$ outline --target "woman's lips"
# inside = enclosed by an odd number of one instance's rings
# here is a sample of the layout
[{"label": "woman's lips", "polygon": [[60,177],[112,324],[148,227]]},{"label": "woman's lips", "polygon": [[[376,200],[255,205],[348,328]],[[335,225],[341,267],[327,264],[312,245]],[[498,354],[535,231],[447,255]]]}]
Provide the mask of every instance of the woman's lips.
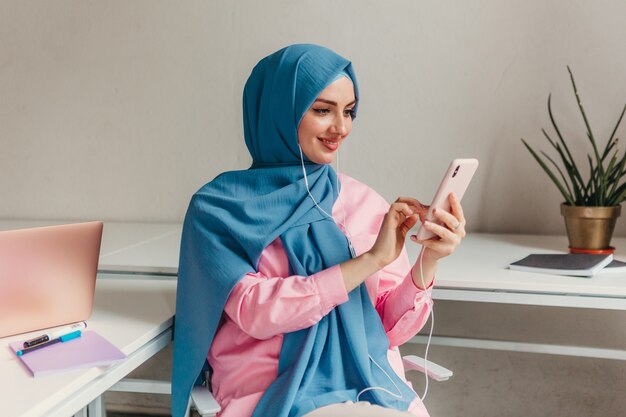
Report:
[{"label": "woman's lips", "polygon": [[339,144],[339,140],[331,140],[322,138],[318,138],[323,145],[327,148],[332,151],[336,151],[338,148]]}]

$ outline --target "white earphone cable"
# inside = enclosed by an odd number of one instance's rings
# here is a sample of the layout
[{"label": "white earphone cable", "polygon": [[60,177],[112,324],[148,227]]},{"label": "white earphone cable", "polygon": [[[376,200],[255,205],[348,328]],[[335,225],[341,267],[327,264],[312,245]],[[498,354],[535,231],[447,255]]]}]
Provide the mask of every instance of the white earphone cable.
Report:
[{"label": "white earphone cable", "polygon": [[[299,144],[298,144],[300,155],[301,163],[305,185],[309,196],[316,206],[325,216],[331,220],[336,223],[335,219],[327,212],[320,206],[313,196],[310,190],[305,166],[303,157],[303,153],[301,148]],[[339,198],[343,215],[343,221],[338,223],[340,224],[342,230],[346,233],[346,237],[348,242],[349,248],[352,258],[356,257],[356,253],[352,244],[352,236],[345,224],[345,219],[346,219],[344,206],[341,197],[341,193],[339,193]],[[339,191],[338,176],[336,186]],[[338,154],[337,156],[337,165],[338,163]]]},{"label": "white earphone cable", "polygon": [[[357,402],[362,394],[371,390],[381,390],[396,398],[401,399],[403,396],[401,391],[390,376],[384,370],[372,357],[368,355],[369,359],[380,369],[394,386],[399,393],[398,395],[382,387],[368,387],[359,392],[357,396]],[[424,357],[424,365],[426,382],[425,386],[425,390],[421,400],[423,402],[427,394],[429,385],[428,372],[428,364],[427,357],[434,327],[434,312],[432,307],[430,312],[431,322],[430,330]],[[313,196],[310,190],[301,146],[298,144],[304,180],[308,195],[314,203],[317,208],[327,217],[331,220],[335,221],[333,217],[320,206]],[[339,197],[343,219],[339,224],[346,234],[352,258],[356,257],[356,253],[352,245],[352,237],[349,230],[345,225],[346,217],[344,205],[339,191]],[[432,302],[431,290],[426,288],[423,273],[422,259],[423,255],[423,251],[421,251],[419,256],[420,274],[422,285],[430,301]],[[337,174],[339,171],[339,156],[337,152],[336,164],[337,166]],[[339,190],[339,181],[337,177],[337,189]]]},{"label": "white earphone cable", "polygon": [[[433,332],[434,326],[434,310],[431,306],[430,314],[431,322],[430,329],[424,356],[424,365],[425,385],[425,389],[423,394],[420,399],[423,403],[427,395],[429,386],[428,367],[428,354]],[[432,290],[426,288],[425,283],[423,272],[423,255],[424,251],[422,250],[419,255],[420,277],[422,285],[425,293],[432,305]]]}]

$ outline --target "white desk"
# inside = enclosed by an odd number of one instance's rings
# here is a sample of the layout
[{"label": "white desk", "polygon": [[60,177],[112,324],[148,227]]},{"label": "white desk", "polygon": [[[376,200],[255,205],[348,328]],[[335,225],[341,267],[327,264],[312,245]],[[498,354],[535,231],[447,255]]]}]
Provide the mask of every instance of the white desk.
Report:
[{"label": "white desk", "polygon": [[104,227],[102,244],[104,248],[101,252],[99,263],[99,270],[105,272],[123,272],[161,274],[176,276],[178,271],[180,242],[182,233],[182,226],[177,224],[159,224],[155,225],[136,223],[115,223],[105,222]]},{"label": "white desk", "polygon": [[[601,272],[590,278],[550,275],[508,270],[507,265],[532,253],[562,253],[567,251],[567,238],[562,236],[513,235],[499,234],[470,234],[451,257],[441,262],[433,291],[433,298],[439,300],[461,301],[560,307],[600,309],[626,311],[626,273]],[[571,356],[620,360],[626,360],[626,349],[606,349],[582,346],[558,345],[491,340],[433,336],[432,343],[437,345]],[[621,260],[626,259],[626,238],[614,238],[612,243],[617,248],[615,258]],[[407,244],[410,259],[416,259],[420,247]],[[428,338],[420,335],[413,338],[411,342],[425,344]]]},{"label": "white desk", "polygon": [[[626,310],[626,274],[620,273],[601,272],[590,278],[562,276],[508,270],[507,265],[532,253],[562,253],[567,251],[567,238],[563,236],[514,235],[500,234],[469,234],[453,255],[440,263],[433,295],[434,299],[448,300],[569,307],[621,310]],[[613,244],[616,248],[615,259],[626,260],[626,238],[613,238]],[[406,243],[410,259],[417,259],[419,246]]]},{"label": "white desk", "polygon": [[[622,273],[612,273],[602,272],[591,278],[584,278],[520,272],[507,269],[508,264],[532,253],[557,253],[567,251],[567,240],[566,236],[494,234],[477,234],[470,234],[451,257],[441,261],[433,294],[434,299],[473,302],[491,302],[495,303],[621,310],[626,310],[626,276]],[[151,229],[160,232],[135,243],[107,253],[103,251],[100,260],[100,270],[107,271],[138,272],[157,273],[177,275],[179,249],[182,227],[176,224],[156,225]],[[137,235],[150,225],[134,224],[106,223],[104,241],[122,241],[116,235]],[[613,238],[613,244],[617,248],[615,258],[626,260],[626,238]],[[411,261],[417,259],[419,246],[407,240],[407,248]],[[107,242],[108,247],[115,246]]]},{"label": "white desk", "polygon": [[[508,270],[507,265],[532,253],[562,253],[567,251],[567,238],[563,236],[516,235],[506,234],[478,234],[469,234],[453,255],[440,263],[433,295],[433,299],[468,302],[476,302],[626,311],[626,274],[601,272],[590,278],[573,277],[531,273]],[[121,251],[109,257],[103,257],[101,268],[110,270],[147,271],[158,271],[175,275],[178,268],[178,255],[180,240],[180,226],[171,225],[176,231],[135,246],[128,251]],[[610,359],[626,360],[626,350],[605,349],[580,346],[537,344],[478,339],[443,337],[434,336],[431,343],[440,345],[551,354]],[[626,238],[614,238],[612,244],[617,247],[615,258],[626,260]],[[416,261],[420,247],[407,240],[407,248],[411,261]],[[426,336],[417,336],[412,339],[412,343],[426,343]]]},{"label": "white desk", "polygon": [[42,332],[35,332],[0,339],[0,388],[0,415],[15,417],[66,417],[77,412],[129,373],[171,342],[173,318],[175,307],[176,280],[122,275],[108,275],[102,274],[98,277],[93,315],[88,321],[88,326],[106,338],[126,354],[128,359],[110,367],[93,368],[35,378],[31,376],[7,346],[9,342],[24,339]]},{"label": "white desk", "polygon": [[[435,299],[480,302],[626,310],[626,277],[619,273],[600,273],[592,278],[583,278],[530,273],[508,270],[507,265],[532,253],[566,252],[567,246],[566,236],[493,234],[470,233],[454,254],[440,263],[433,295]],[[177,275],[182,225],[174,223],[135,223],[105,222],[104,227],[99,269],[103,272],[151,273]],[[62,223],[51,221],[34,221],[0,220],[0,230]],[[615,255],[617,259],[626,260],[626,238],[614,238],[612,243],[617,249]],[[411,261],[416,259],[420,247],[407,240],[407,248]]]},{"label": "white desk", "polygon": [[[507,265],[532,253],[562,253],[567,251],[567,240],[566,236],[494,234],[470,233],[454,254],[440,263],[433,295],[434,299],[476,302],[481,302],[603,309],[626,310],[626,274],[602,272],[591,278],[586,278],[529,273],[509,270]],[[182,228],[179,224],[162,225],[163,233],[122,249],[101,254],[100,270],[108,271],[162,273],[177,275],[179,248]],[[124,231],[124,224],[107,224],[108,234],[103,239],[115,239],[115,233],[130,233],[136,224],[127,224]],[[626,238],[614,238],[612,244],[617,247],[615,259],[626,260]],[[417,258],[420,247],[407,240],[407,248],[411,262]]]},{"label": "white desk", "polygon": [[[531,273],[508,270],[507,265],[532,253],[561,253],[567,251],[567,238],[563,236],[514,235],[502,234],[469,234],[454,254],[440,263],[433,295],[433,299],[455,301],[616,310],[626,311],[626,274],[601,272],[592,278],[584,278]],[[120,251],[111,256],[102,257],[101,268],[116,271],[158,271],[175,275],[178,267],[178,255],[180,240],[180,225],[177,232],[168,233],[133,247],[128,251]],[[477,339],[442,337],[434,336],[432,344],[451,346],[576,356],[585,357],[626,360],[626,350],[605,349],[580,346],[537,344]],[[614,238],[613,243],[617,248],[616,259],[626,260],[626,238]],[[408,256],[412,261],[418,258],[419,246],[407,241]],[[412,339],[412,343],[425,343],[427,337],[417,336]]]},{"label": "white desk", "polygon": [[[565,236],[514,235],[508,234],[476,234],[469,235],[451,257],[442,261],[439,267],[433,295],[434,299],[473,302],[491,302],[495,303],[621,310],[626,310],[626,274],[602,272],[591,278],[560,276],[507,270],[508,264],[532,253],[557,253],[567,251],[567,240]],[[100,269],[104,271],[141,272],[176,275],[178,268],[178,260],[181,231],[180,224],[160,225],[162,232],[128,246],[107,253],[103,252],[100,259]],[[119,240],[115,234],[133,234],[134,227],[149,227],[141,224],[107,224],[104,239]],[[617,248],[615,255],[617,259],[626,260],[626,238],[614,238],[613,243]],[[418,258],[419,246],[407,240],[407,248],[411,262]]]}]

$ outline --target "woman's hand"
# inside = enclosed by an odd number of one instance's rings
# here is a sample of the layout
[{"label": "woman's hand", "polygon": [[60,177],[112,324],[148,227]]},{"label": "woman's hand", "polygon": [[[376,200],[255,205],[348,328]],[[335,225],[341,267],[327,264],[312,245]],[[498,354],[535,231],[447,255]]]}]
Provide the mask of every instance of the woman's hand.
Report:
[{"label": "woman's hand", "polygon": [[452,212],[447,212],[443,210],[434,210],[434,216],[443,224],[441,225],[427,221],[422,226],[434,233],[437,237],[425,240],[417,240],[416,236],[411,236],[412,240],[417,242],[430,251],[430,257],[436,260],[440,259],[453,253],[460,243],[466,234],[465,228],[466,222],[461,204],[453,193],[448,196]]},{"label": "woman's hand", "polygon": [[418,218],[423,221],[425,215],[428,208],[415,199],[406,197],[399,197],[391,206],[388,212],[385,216],[379,231],[377,239],[369,253],[376,261],[381,269],[398,258],[403,248],[407,233],[417,222]]},{"label": "woman's hand", "polygon": [[412,270],[412,276],[415,284],[420,288],[424,289],[430,286],[436,270],[438,260],[453,253],[459,245],[466,234],[465,228],[466,222],[461,204],[453,193],[448,196],[451,207],[451,211],[447,212],[443,210],[434,210],[434,216],[443,224],[441,225],[427,221],[423,223],[423,227],[434,233],[437,236],[426,240],[417,240],[416,234],[411,236],[411,240],[415,241],[423,246],[422,252]]},{"label": "woman's hand", "polygon": [[423,220],[428,208],[415,199],[399,197],[391,206],[384,218],[375,243],[370,250],[340,264],[342,274],[347,292],[351,291],[362,283],[365,279],[383,268],[398,258],[402,250],[408,231],[416,224],[418,217]]}]

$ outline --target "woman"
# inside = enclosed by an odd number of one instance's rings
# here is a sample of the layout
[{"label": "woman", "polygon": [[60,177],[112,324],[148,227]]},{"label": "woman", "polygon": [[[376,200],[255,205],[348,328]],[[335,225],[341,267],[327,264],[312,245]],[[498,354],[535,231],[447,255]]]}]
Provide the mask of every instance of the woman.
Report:
[{"label": "woman", "polygon": [[259,61],[246,83],[243,100],[245,141],[254,161],[250,169],[223,173],[194,194],[184,222],[178,283],[173,376],[173,417],[183,416],[191,387],[207,359],[213,371],[212,388],[225,417],[283,417],[352,415],[429,415],[405,378],[397,346],[409,339],[425,324],[432,305],[427,289],[432,283],[438,260],[452,253],[466,233],[461,205],[451,196],[452,211],[435,213],[444,226],[426,222],[425,226],[439,237],[425,242],[418,262],[412,268],[403,249],[406,235],[427,209],[414,199],[400,198],[390,206],[370,188],[347,176],[338,176],[330,165],[352,128],[359,97],[356,79],[350,62],[326,48],[314,45],[291,45]]}]

